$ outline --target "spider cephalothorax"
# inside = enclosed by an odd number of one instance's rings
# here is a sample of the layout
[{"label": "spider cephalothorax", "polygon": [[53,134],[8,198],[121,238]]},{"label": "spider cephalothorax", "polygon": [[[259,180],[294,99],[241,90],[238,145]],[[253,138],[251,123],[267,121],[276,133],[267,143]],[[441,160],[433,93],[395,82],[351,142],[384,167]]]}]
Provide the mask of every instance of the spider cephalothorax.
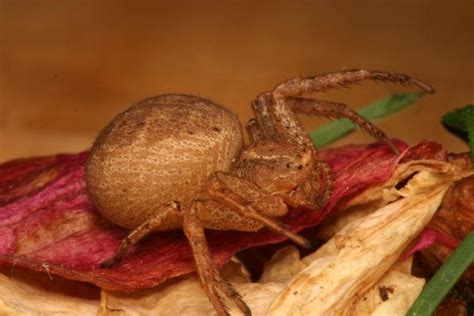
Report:
[{"label": "spider cephalothorax", "polygon": [[302,246],[308,246],[309,242],[282,225],[278,220],[292,208],[300,208],[315,212],[323,206],[331,190],[331,172],[326,163],[318,158],[318,152],[295,114],[320,115],[332,118],[348,118],[379,140],[385,143],[398,155],[397,149],[382,131],[344,104],[300,97],[302,93],[323,91],[367,79],[417,85],[429,93],[434,91],[427,85],[405,75],[375,71],[351,70],[305,78],[295,78],[282,83],[270,92],[261,93],[251,105],[256,115],[246,126],[251,143],[242,147],[241,129],[234,115],[211,101],[189,95],[167,95],[149,99],[120,114],[100,135],[91,152],[86,175],[88,190],[98,210],[108,218],[125,227],[133,229],[122,242],[115,256],[101,266],[106,267],[119,263],[129,248],[151,232],[183,228],[191,247],[202,286],[219,315],[228,314],[224,302],[230,298],[245,314],[250,314],[250,310],[234,288],[222,279],[209,251],[203,229],[254,231],[266,227],[284,235]]},{"label": "spider cephalothorax", "polygon": [[239,177],[255,184],[266,192],[271,193],[273,196],[281,198],[288,206],[295,208],[303,207],[314,210],[319,209],[324,202],[324,196],[327,196],[330,190],[330,178],[324,163],[318,160],[317,156],[312,149],[298,144],[277,142],[272,140],[261,140],[251,145],[242,153],[238,162],[235,167],[235,174]]}]

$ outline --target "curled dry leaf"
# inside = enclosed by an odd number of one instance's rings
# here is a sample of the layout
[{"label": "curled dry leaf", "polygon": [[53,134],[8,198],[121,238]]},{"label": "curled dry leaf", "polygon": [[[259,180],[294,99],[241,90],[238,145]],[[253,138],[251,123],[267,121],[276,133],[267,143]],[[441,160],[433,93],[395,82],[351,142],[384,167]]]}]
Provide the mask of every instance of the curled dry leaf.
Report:
[{"label": "curled dry leaf", "polygon": [[[404,152],[401,157],[400,163],[390,178],[386,181],[380,184],[375,184],[370,186],[358,194],[349,196],[339,201],[335,206],[333,210],[325,219],[318,229],[318,238],[325,240],[331,238],[335,233],[341,229],[349,222],[367,215],[397,198],[403,193],[395,189],[402,186],[415,174],[419,171],[429,169],[440,172],[444,172],[448,168],[453,168],[461,172],[467,172],[471,171],[470,158],[466,155],[461,154],[455,155],[452,154],[448,156],[444,148],[437,143],[430,141],[425,141]],[[456,229],[442,230],[448,237],[457,234]],[[453,223],[452,218],[444,223]],[[452,214],[460,215],[455,210]],[[432,220],[439,222],[436,217]],[[474,221],[467,221],[472,225]],[[449,160],[450,164],[444,163]]]},{"label": "curled dry leaf", "polygon": [[297,248],[293,246],[288,246],[278,250],[272,257],[271,260],[266,263],[264,267],[264,270],[258,282],[264,283],[275,282],[286,283],[305,267],[307,266],[300,259],[300,254]]},{"label": "curled dry leaf", "polygon": [[[70,279],[89,282],[108,290],[129,291],[155,286],[171,278],[194,272],[195,266],[189,246],[182,232],[168,232],[156,234],[133,249],[119,266],[109,269],[100,269],[99,264],[112,256],[127,231],[105,221],[95,210],[86,193],[84,177],[84,166],[87,156],[87,152],[76,155],[64,155],[13,161],[0,165],[0,264],[19,266],[43,272],[46,264],[49,272]],[[384,182],[390,177],[399,160],[384,144],[366,145],[353,145],[330,149],[320,152],[321,158],[326,160],[332,168],[334,179],[334,191],[325,208],[317,212],[304,212],[293,210],[282,220],[295,231],[316,225],[328,214],[340,199],[358,192],[371,185]],[[285,237],[266,230],[253,233],[224,231],[207,233],[207,237],[216,263],[221,267],[238,251],[249,247],[280,242]],[[397,145],[401,151],[406,150],[406,145],[397,141]]]},{"label": "curled dry leaf", "polygon": [[[410,276],[412,259],[394,263],[399,255],[414,236],[420,232],[438,206],[444,193],[453,179],[457,177],[446,163],[441,167],[435,162],[431,164],[425,161],[424,168],[415,167],[419,174],[415,175],[397,195],[403,198],[363,219],[355,220],[347,225],[333,238],[317,251],[311,255],[301,259],[298,251],[293,245],[278,250],[264,267],[264,271],[258,283],[250,283],[238,263],[227,264],[223,272],[227,280],[232,282],[249,304],[255,315],[268,315],[268,305],[273,301],[270,313],[281,315],[288,313],[318,315],[318,310],[311,295],[315,292],[322,295],[321,280],[326,273],[332,274],[325,285],[333,286],[336,290],[324,296],[326,300],[330,296],[334,296],[333,302],[344,301],[345,305],[336,310],[328,309],[319,310],[319,314],[330,314],[349,313],[353,315],[392,315],[404,315],[421,291],[425,280]],[[103,315],[131,315],[135,313],[169,315],[175,314],[198,315],[213,315],[214,310],[201,289],[196,276],[189,276],[181,280],[164,285],[156,289],[143,291],[138,295],[129,296],[104,291],[101,304]],[[387,245],[393,242],[393,235],[397,235],[398,243],[391,247]],[[355,291],[350,291],[346,284],[356,284]],[[308,275],[308,271],[319,271],[318,275]],[[293,305],[294,309],[283,309],[288,304]],[[362,266],[362,269],[352,268],[347,266]],[[345,275],[341,269],[350,270]],[[370,240],[373,233],[376,240]]]},{"label": "curled dry leaf", "polygon": [[[187,276],[181,281],[169,286],[159,287],[159,290],[150,292],[149,290],[139,291],[143,296],[126,296],[118,294],[115,295],[108,293],[104,295],[101,301],[101,310],[98,315],[162,315],[166,316],[185,315],[195,316],[210,315],[217,315],[212,305],[200,286],[198,279],[193,276]],[[244,283],[234,285],[246,302],[252,311],[252,315],[261,316],[266,315],[266,311],[273,298],[284,288],[284,284],[280,283],[271,283],[267,284],[253,283]],[[229,311],[232,315],[240,315],[239,311],[232,307]]]},{"label": "curled dry leaf", "polygon": [[[445,163],[447,168],[440,168],[437,172],[424,170],[415,175],[398,193],[401,198],[390,204],[363,218],[350,223],[329,242],[330,246],[324,246],[309,257],[314,259],[309,266],[292,279],[289,285],[273,302],[269,311],[269,315],[347,315],[352,313],[352,305],[384,275],[406,247],[424,228],[438,208],[446,191],[453,182],[466,174],[453,169],[449,163]],[[324,256],[318,255],[319,250],[324,252]]]},{"label": "curled dry leaf", "polygon": [[358,300],[354,304],[352,307],[351,315],[364,315],[381,316],[386,315],[397,316],[401,316],[405,315],[407,310],[409,309],[420,293],[425,283],[424,279],[415,277],[409,274],[390,269],[381,280],[377,283]]},{"label": "curled dry leaf", "polygon": [[[474,174],[461,180],[454,184],[452,188],[447,193],[439,211],[429,224],[429,227],[446,235],[449,236],[459,243],[463,241],[470,232],[474,230]],[[437,244],[423,251],[424,263],[429,266],[432,271],[436,271],[451,253],[453,249],[441,244]],[[470,267],[464,275],[463,280],[474,282],[474,267]]]},{"label": "curled dry leaf", "polygon": [[97,298],[99,293],[97,289],[92,286],[86,284],[82,284],[57,278],[51,280],[48,275],[35,273],[18,269],[13,272],[9,270],[0,270],[5,273],[0,275],[0,315],[53,315],[57,314],[64,315],[96,315],[99,304]]},{"label": "curled dry leaf", "polygon": [[[215,311],[200,287],[197,277],[192,275],[177,279],[162,285],[154,289],[143,290],[133,294],[125,294],[103,291],[99,315],[117,316],[122,315],[143,315],[147,314],[162,315],[215,315]],[[232,282],[249,304],[254,315],[267,315],[267,310],[270,304],[292,278],[308,265],[299,259],[300,255],[295,246],[288,246],[277,251],[270,261],[266,264],[264,273],[258,283],[249,283],[246,272],[242,273],[243,266],[238,263],[230,262],[224,266],[222,273],[228,281]],[[394,315],[403,314],[417,297],[424,283],[423,279],[416,278],[410,275],[411,265],[411,259],[395,264],[377,284],[354,303],[352,315],[385,315],[383,311],[391,311]],[[380,292],[381,287],[388,290],[387,298],[382,298]],[[239,315],[239,311],[231,309],[232,315]]]},{"label": "curled dry leaf", "polygon": [[[189,275],[176,280],[172,280],[156,288],[139,291],[132,294],[124,294],[105,291],[102,291],[99,315],[105,316],[126,315],[167,315],[171,316],[180,315],[217,315],[208,298],[201,288],[198,278],[194,275]],[[270,283],[266,284],[256,283],[251,283],[249,277],[248,273],[240,262],[231,261],[222,268],[222,275],[227,281],[232,282],[252,310],[252,315],[264,315],[273,298],[283,289],[284,283]],[[239,315],[239,311],[231,308],[230,312],[234,315]]]},{"label": "curled dry leaf", "polygon": [[[14,161],[0,166],[0,262],[61,275],[71,279],[88,281],[108,289],[127,290],[152,286],[173,277],[192,272],[194,267],[187,243],[181,233],[158,234],[136,249],[119,268],[99,271],[97,264],[110,256],[125,232],[101,219],[95,211],[85,193],[83,176],[86,153],[77,155],[60,156]],[[337,235],[315,253],[300,260],[296,249],[282,249],[267,266],[260,283],[251,283],[242,266],[234,262],[228,263],[234,277],[230,278],[256,315],[265,314],[267,308],[280,291],[288,292],[287,282],[293,277],[290,288],[309,271],[321,278],[321,268],[327,266],[336,283],[345,277],[335,272],[344,264],[335,264],[336,259],[351,265],[361,262],[366,269],[372,264],[374,273],[346,275],[352,281],[344,288],[358,294],[349,298],[334,298],[348,304],[359,304],[357,299],[381,278],[402,250],[403,246],[384,247],[392,242],[393,235],[387,232],[378,235],[379,242],[370,239],[373,230],[381,229],[384,217],[393,227],[397,221],[401,232],[407,225],[406,218],[394,214],[405,213],[411,204],[417,210],[434,208],[435,191],[442,196],[440,183],[445,179],[435,174],[447,172],[446,164],[435,161],[415,161],[402,164],[388,185],[384,183],[392,174],[400,159],[378,144],[366,146],[347,146],[322,152],[321,156],[329,162],[334,174],[335,190],[326,208],[318,213],[292,211],[284,221],[296,231],[319,223],[332,209],[335,204],[360,207],[371,205],[353,195],[369,187],[364,196],[374,198],[368,192],[375,190],[378,199],[372,208],[383,199],[383,205],[394,199],[401,199],[381,210],[384,216],[369,215],[363,220],[355,220],[341,228]],[[169,281],[157,288],[137,292],[132,295],[103,291],[100,312],[104,314],[139,313],[162,308],[163,313],[213,313],[213,309],[194,276]],[[236,251],[251,246],[277,242],[283,237],[263,231],[258,233],[217,232],[209,234],[214,257],[219,265],[224,264]],[[412,192],[420,189],[419,184],[400,190],[392,190],[402,177],[427,168],[433,172],[416,175],[411,181],[434,185],[417,195]],[[379,248],[390,248],[394,254],[380,268],[380,260],[364,253],[368,246],[378,247],[374,257],[382,255]],[[15,292],[30,293],[22,288],[7,287],[12,283],[4,282],[7,301],[19,296]],[[430,147],[425,144],[406,151],[404,157],[420,157],[419,150],[424,156]],[[83,302],[73,294],[72,303],[82,305],[71,307],[75,314],[79,309],[92,310],[89,301]],[[284,308],[299,296],[299,292],[282,306],[276,299],[271,309]],[[396,283],[388,281],[381,285],[388,288],[398,288]],[[70,300],[55,292],[51,294],[57,300]],[[371,305],[373,312],[378,308],[387,302]],[[416,234],[414,225],[408,225],[413,230],[406,236]],[[416,197],[423,198],[415,204]],[[399,142],[399,149],[406,148]],[[30,301],[25,299],[27,309]],[[398,298],[406,303],[408,299]],[[443,155],[434,155],[437,159]]]},{"label": "curled dry leaf", "polygon": [[396,189],[397,185],[407,181],[413,175],[421,171],[429,169],[442,173],[447,171],[450,167],[450,165],[443,161],[422,159],[424,160],[414,160],[399,165],[390,179],[380,185],[372,186],[362,192],[344,201],[338,205],[338,209],[343,209],[347,211],[354,207],[364,208],[368,213],[387,204],[399,198],[404,193]]}]

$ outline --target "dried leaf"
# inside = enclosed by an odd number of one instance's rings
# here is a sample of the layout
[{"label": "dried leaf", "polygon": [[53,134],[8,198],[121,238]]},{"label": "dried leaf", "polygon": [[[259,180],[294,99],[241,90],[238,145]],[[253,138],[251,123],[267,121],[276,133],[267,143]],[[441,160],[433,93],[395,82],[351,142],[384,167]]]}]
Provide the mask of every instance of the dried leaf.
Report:
[{"label": "dried leaf", "polygon": [[[465,178],[455,183],[451,189],[447,193],[440,209],[429,224],[430,229],[433,229],[452,238],[459,244],[465,239],[470,232],[474,231],[474,175]],[[423,251],[422,259],[425,265],[429,267],[432,272],[436,271],[452,252],[453,248],[440,243]],[[474,265],[464,275],[463,279],[467,281],[474,282]]]},{"label": "dried leaf", "polygon": [[391,269],[380,281],[367,292],[354,304],[351,315],[370,315],[374,316],[379,315],[404,316],[410,307],[416,299],[422,290],[425,283],[424,279],[416,277]]},{"label": "dried leaf", "polygon": [[373,185],[356,195],[352,195],[339,201],[334,209],[325,219],[318,231],[318,237],[323,240],[329,239],[339,230],[349,222],[367,215],[397,198],[400,194],[395,187],[402,184],[419,171],[428,169],[441,172],[450,166],[459,170],[466,170],[470,168],[470,164],[464,162],[464,157],[452,159],[449,166],[445,162],[449,159],[446,151],[440,144],[430,141],[424,141],[404,152],[401,157],[400,164],[389,179],[382,183]]},{"label": "dried leaf", "polygon": [[[272,303],[271,313],[278,314],[290,304],[290,310],[296,314],[318,314],[385,315],[388,311],[393,315],[403,315],[420,292],[424,281],[410,276],[411,260],[395,263],[398,256],[409,242],[423,227],[451,182],[462,176],[456,168],[445,162],[440,166],[438,162],[431,163],[424,161],[423,168],[416,166],[417,172],[403,188],[388,188],[398,200],[363,218],[354,219],[341,226],[334,237],[314,253],[302,259],[294,245],[280,249],[266,265],[260,283],[251,283],[249,274],[241,263],[234,258],[224,266],[221,273],[226,280],[233,283],[249,305],[254,315],[266,315],[268,308]],[[170,315],[215,315],[215,311],[201,288],[197,276],[191,275],[171,280],[157,287],[128,294],[103,290],[100,302],[99,315],[142,315],[147,314]],[[90,308],[88,301],[80,302],[81,306],[74,306],[64,313]],[[71,300],[70,295],[54,293],[56,300]],[[33,298],[40,289],[36,289],[28,294]],[[324,307],[331,299],[334,305]],[[335,291],[327,293],[331,286]],[[231,309],[232,313],[239,314],[235,309]],[[73,301],[78,300],[73,295]],[[400,166],[401,170],[407,166]]]},{"label": "dried leaf", "polygon": [[[289,285],[273,302],[269,311],[269,315],[295,314],[300,315],[342,315],[351,313],[350,306],[356,302],[357,298],[375,284],[388,270],[408,244],[418,235],[431,218],[440,204],[444,194],[451,184],[459,175],[449,168],[449,163],[447,168],[441,168],[439,173],[422,171],[415,175],[403,189],[399,190],[400,199],[359,220],[352,223],[345,228],[332,239],[329,246],[323,247],[309,258],[316,259],[292,280]],[[318,251],[325,251],[325,257],[318,256]],[[332,256],[328,248],[335,252]]]},{"label": "dried leaf", "polygon": [[409,179],[413,175],[424,170],[432,170],[438,172],[446,172],[450,167],[450,165],[442,161],[434,160],[414,160],[400,165],[395,171],[391,178],[382,184],[372,186],[350,199],[344,201],[338,205],[338,209],[342,209],[346,210],[357,207],[365,210],[369,209],[373,210],[385,205],[399,198],[401,193],[397,189],[397,184]]},{"label": "dried leaf", "polygon": [[47,275],[40,275],[17,270],[12,274],[5,270],[5,274],[0,274],[0,315],[52,315],[56,314],[67,315],[96,315],[99,304],[98,299],[98,290],[84,284],[77,284],[74,282],[56,279],[51,281]]},{"label": "dried leaf", "polygon": [[[198,278],[194,275],[190,275],[176,280],[172,280],[156,288],[136,292],[132,294],[123,294],[105,291],[102,292],[101,301],[101,306],[99,315],[103,316],[134,315],[167,315],[171,316],[180,315],[216,315],[214,308],[201,288]],[[239,272],[244,268],[239,263],[231,262],[224,267],[222,274],[224,276],[232,276],[226,280],[231,281],[252,310],[252,315],[264,315],[271,301],[284,287],[284,283],[270,283],[262,284],[258,283],[242,282],[242,278],[246,278],[246,273]],[[229,308],[232,314],[238,315],[239,313],[232,304]]]},{"label": "dried leaf", "polygon": [[295,246],[288,246],[278,250],[272,257],[270,261],[265,264],[264,270],[260,278],[259,282],[264,283],[274,282],[278,282],[285,283],[289,281],[306,266],[300,259],[300,254],[298,250]]},{"label": "dried leaf", "polygon": [[[121,265],[110,269],[99,269],[99,263],[111,257],[126,231],[107,222],[96,212],[86,194],[84,178],[84,166],[88,153],[66,155],[9,162],[0,166],[0,263],[4,265],[14,265],[45,272],[44,266],[48,265],[48,273],[57,274],[69,279],[86,281],[107,289],[127,291],[155,286],[170,278],[190,273],[196,269],[187,241],[181,232],[171,232],[159,233],[143,242],[130,252]],[[318,224],[341,198],[354,194],[370,185],[382,182],[389,178],[397,164],[398,159],[384,144],[354,145],[321,151],[321,158],[327,160],[333,170],[334,178],[334,191],[325,208],[317,212],[291,211],[283,220],[295,231]],[[208,232],[207,237],[216,262],[220,267],[238,251],[253,246],[281,242],[285,237],[266,230],[255,233],[235,232]],[[396,142],[401,150],[407,147],[400,142]]]},{"label": "dried leaf", "polygon": [[474,261],[474,232],[471,232],[458,248],[453,253],[436,273],[406,315],[412,316],[421,315],[431,315],[436,309],[443,299],[460,278],[466,269],[470,267]]}]

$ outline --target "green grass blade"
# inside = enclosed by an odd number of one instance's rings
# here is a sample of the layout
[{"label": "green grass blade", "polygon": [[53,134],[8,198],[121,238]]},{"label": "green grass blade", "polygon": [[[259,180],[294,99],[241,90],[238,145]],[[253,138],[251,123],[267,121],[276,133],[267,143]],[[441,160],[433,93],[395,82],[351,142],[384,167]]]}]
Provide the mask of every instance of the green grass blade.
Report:
[{"label": "green grass blade", "polygon": [[467,133],[469,127],[468,120],[474,117],[474,105],[467,105],[462,108],[459,108],[445,114],[441,119],[442,124],[447,128],[454,131],[463,133]]},{"label": "green grass blade", "polygon": [[471,117],[469,123],[468,130],[468,134],[469,142],[468,144],[470,149],[471,155],[471,163],[474,169],[474,117]]},{"label": "green grass blade", "polygon": [[409,316],[427,316],[432,315],[436,308],[468,267],[474,262],[474,232],[471,232],[461,245],[456,249],[423,290],[421,294],[417,299],[414,304],[409,310],[406,315]]},{"label": "green grass blade", "polygon": [[456,109],[444,115],[441,120],[442,124],[450,131],[461,138],[468,143],[471,153],[471,160],[474,167],[474,105],[467,105],[462,108]]},{"label": "green grass blade", "polygon": [[[393,113],[397,112],[418,101],[425,94],[422,92],[417,92],[413,93],[398,93],[376,101],[358,111],[362,116],[371,121],[377,121]],[[331,143],[341,138],[355,130],[356,130],[357,126],[347,119],[342,119],[340,120],[334,121],[319,128],[312,131],[310,135],[317,147],[322,147]]]}]

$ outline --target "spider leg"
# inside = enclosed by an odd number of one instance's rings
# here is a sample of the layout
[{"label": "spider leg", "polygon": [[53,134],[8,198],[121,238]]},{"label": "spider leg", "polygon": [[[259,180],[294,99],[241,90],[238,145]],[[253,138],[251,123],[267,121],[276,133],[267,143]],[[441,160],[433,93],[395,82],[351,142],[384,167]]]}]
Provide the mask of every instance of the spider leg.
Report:
[{"label": "spider leg", "polygon": [[298,96],[307,92],[311,92],[326,91],[333,88],[342,87],[357,83],[367,79],[384,82],[391,82],[403,85],[415,85],[428,93],[434,93],[435,90],[427,84],[421,81],[404,74],[376,71],[371,71],[360,69],[349,70],[324,74],[303,78],[294,78],[286,81],[278,85],[273,91],[273,96],[281,96],[285,97],[294,96]]},{"label": "spider leg", "polygon": [[170,203],[160,206],[156,214],[148,219],[142,224],[130,232],[121,242],[113,257],[99,264],[101,268],[108,268],[119,264],[130,248],[135,245],[141,240],[148,235],[165,224],[165,221],[169,221],[171,217],[178,221],[182,216],[180,206],[174,202],[170,202]]},{"label": "spider leg", "polygon": [[285,236],[300,246],[307,248],[311,247],[310,241],[294,233],[277,220],[273,219],[271,215],[276,216],[283,216],[288,210],[286,204],[279,197],[271,195],[261,190],[257,185],[233,175],[220,172],[217,172],[211,177],[208,192],[211,197],[237,212],[241,215],[259,222],[274,231]]},{"label": "spider leg", "polygon": [[259,95],[252,104],[252,106],[256,119],[265,139],[270,139],[276,141],[294,143],[307,146],[316,150],[309,136],[294,112],[283,102],[282,104],[276,104],[273,99],[271,93],[266,92]]},{"label": "spider leg", "polygon": [[428,85],[418,80],[405,75],[378,71],[356,70],[350,70],[333,73],[331,73],[305,78],[294,78],[279,84],[272,92],[274,102],[271,113],[278,134],[284,139],[291,142],[307,146],[312,146],[311,140],[299,121],[286,103],[287,97],[295,97],[307,92],[317,92],[357,83],[363,80],[369,79],[377,81],[388,82],[392,82],[404,85],[416,85],[428,93],[433,93],[435,90]]},{"label": "spider leg", "polygon": [[286,99],[286,103],[294,113],[303,113],[301,114],[324,116],[330,118],[346,118],[362,128],[368,133],[378,140],[388,145],[395,154],[399,154],[398,148],[393,143],[385,134],[383,131],[345,104],[341,103],[336,103],[323,100],[311,99],[295,97],[290,97]]},{"label": "spider leg", "polygon": [[259,141],[264,139],[264,136],[261,130],[258,125],[258,123],[255,118],[251,118],[247,123],[245,127],[251,143],[255,143]]},{"label": "spider leg", "polygon": [[188,208],[184,208],[184,214],[183,229],[191,247],[201,284],[203,289],[209,298],[215,309],[218,315],[230,315],[224,303],[221,298],[222,295],[232,300],[242,312],[245,315],[251,315],[251,311],[241,297],[239,293],[235,290],[231,284],[223,280],[212,258],[204,232],[204,227],[197,216],[200,211],[201,203],[196,201]]},{"label": "spider leg", "polygon": [[270,111],[271,111],[272,102],[273,102],[271,93],[266,92],[258,95],[256,99],[252,102],[251,106],[254,112],[255,116],[256,124],[259,128],[264,139],[270,139],[277,140],[280,138],[276,130],[275,130]]}]

